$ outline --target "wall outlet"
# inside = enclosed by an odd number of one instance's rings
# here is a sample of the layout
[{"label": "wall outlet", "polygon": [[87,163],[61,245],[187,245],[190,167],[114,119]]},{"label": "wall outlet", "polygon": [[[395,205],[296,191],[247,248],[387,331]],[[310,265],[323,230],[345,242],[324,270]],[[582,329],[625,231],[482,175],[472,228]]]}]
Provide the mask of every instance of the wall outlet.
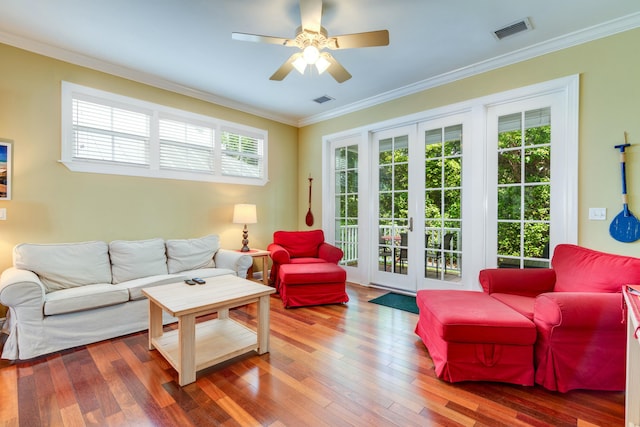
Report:
[{"label": "wall outlet", "polygon": [[606,208],[589,208],[589,220],[606,220]]}]

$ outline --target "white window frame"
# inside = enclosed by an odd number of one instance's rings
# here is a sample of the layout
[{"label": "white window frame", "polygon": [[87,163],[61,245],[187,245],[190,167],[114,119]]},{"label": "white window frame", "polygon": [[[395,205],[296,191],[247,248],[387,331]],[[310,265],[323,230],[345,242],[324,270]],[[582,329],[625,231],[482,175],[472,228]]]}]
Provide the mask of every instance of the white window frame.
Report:
[{"label": "white window frame", "polygon": [[[61,88],[61,130],[61,161],[70,171],[121,175],[234,184],[264,186],[268,181],[268,131],[203,115],[104,91],[63,81]],[[99,160],[73,158],[73,101],[74,97],[90,98],[101,104],[150,113],[151,123],[149,150],[149,165],[135,165]],[[213,129],[214,133],[213,171],[204,171],[160,168],[159,120],[166,118]],[[223,174],[222,169],[222,151],[221,136],[223,131],[235,133],[239,135],[260,140],[258,160],[260,167],[257,177]]]}]

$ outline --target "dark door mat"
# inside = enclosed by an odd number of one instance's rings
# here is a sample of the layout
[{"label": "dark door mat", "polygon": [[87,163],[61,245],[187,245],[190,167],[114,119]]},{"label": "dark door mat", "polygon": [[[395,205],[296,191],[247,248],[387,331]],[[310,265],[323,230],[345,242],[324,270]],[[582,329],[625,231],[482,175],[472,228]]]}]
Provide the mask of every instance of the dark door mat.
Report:
[{"label": "dark door mat", "polygon": [[385,306],[409,312],[416,314],[420,314],[416,302],[416,298],[412,296],[394,293],[390,292],[379,297],[373,299],[368,302],[372,303]]}]

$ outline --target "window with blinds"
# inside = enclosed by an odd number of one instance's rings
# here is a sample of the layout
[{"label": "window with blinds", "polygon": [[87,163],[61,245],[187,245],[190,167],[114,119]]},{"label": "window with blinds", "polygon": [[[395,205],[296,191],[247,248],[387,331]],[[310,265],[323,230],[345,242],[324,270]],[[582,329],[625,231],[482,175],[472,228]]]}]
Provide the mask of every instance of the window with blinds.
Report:
[{"label": "window with blinds", "polygon": [[100,104],[75,97],[72,101],[73,115],[73,158],[78,159],[97,160],[140,165],[149,165],[150,117],[149,113],[142,112]]},{"label": "window with blinds", "polygon": [[266,159],[267,132],[164,106],[63,82],[62,89],[62,161],[69,169],[76,171],[230,183],[263,185],[267,182]]}]

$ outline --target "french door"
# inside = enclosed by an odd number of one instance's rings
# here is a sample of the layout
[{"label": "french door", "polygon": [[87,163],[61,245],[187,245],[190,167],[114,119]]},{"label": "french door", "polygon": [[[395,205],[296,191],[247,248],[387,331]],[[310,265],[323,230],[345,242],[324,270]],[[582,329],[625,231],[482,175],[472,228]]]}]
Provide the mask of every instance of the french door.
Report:
[{"label": "french door", "polygon": [[324,137],[329,149],[323,153],[328,179],[323,182],[323,227],[346,252],[342,263],[351,281],[382,286],[408,292],[429,288],[478,289],[478,272],[484,267],[547,267],[557,242],[575,243],[577,238],[577,174],[579,77],[570,76],[433,110]]},{"label": "french door", "polygon": [[377,192],[373,208],[374,218],[370,235],[377,240],[372,258],[371,269],[372,282],[385,286],[413,292],[421,288],[442,286],[441,282],[460,282],[462,273],[462,226],[463,198],[462,186],[463,176],[462,159],[463,117],[455,115],[446,119],[432,120],[417,124],[374,133],[372,138],[373,186]]},{"label": "french door", "polygon": [[378,241],[374,250],[371,275],[373,283],[408,291],[416,291],[415,273],[417,267],[413,261],[414,255],[414,229],[416,222],[419,193],[413,190],[416,185],[416,162],[409,159],[417,159],[416,148],[416,126],[413,125],[374,133],[372,140],[372,160],[375,165],[372,169],[372,192],[374,204],[373,210],[374,214],[370,236]]}]

